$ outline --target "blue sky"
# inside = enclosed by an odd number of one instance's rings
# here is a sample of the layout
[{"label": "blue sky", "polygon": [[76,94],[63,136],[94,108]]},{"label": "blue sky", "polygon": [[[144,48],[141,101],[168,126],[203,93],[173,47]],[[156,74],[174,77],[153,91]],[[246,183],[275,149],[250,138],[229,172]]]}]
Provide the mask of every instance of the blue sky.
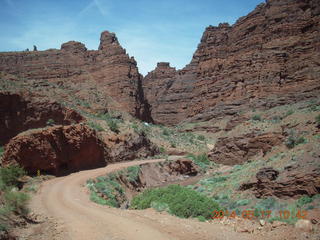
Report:
[{"label": "blue sky", "polygon": [[41,50],[52,48],[60,48],[61,44],[70,40],[75,40],[84,43],[88,49],[98,49],[100,33],[105,30],[115,32],[122,46],[126,49],[130,56],[134,56],[138,63],[139,71],[144,74],[153,69],[158,61],[168,61],[173,66],[179,69],[189,63],[205,28],[210,25],[217,25],[221,22],[228,22],[232,24],[240,17],[245,15],[254,9],[256,5],[265,1],[261,0],[230,0],[226,1],[210,0],[160,0],[156,1],[148,0],[55,0],[51,1],[45,0],[0,0],[0,51],[19,51],[27,48],[31,49],[34,44]]}]

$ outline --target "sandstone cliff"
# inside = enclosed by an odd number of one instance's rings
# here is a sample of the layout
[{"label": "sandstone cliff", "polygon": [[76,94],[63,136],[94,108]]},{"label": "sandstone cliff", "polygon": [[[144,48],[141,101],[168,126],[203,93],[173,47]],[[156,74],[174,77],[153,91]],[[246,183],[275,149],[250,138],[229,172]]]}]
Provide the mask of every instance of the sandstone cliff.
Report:
[{"label": "sandstone cliff", "polygon": [[286,103],[294,102],[307,98],[317,97],[320,93],[320,35],[319,31],[320,13],[320,6],[318,1],[314,0],[297,1],[285,0],[268,0],[246,16],[241,18],[233,25],[221,24],[217,27],[209,26],[205,31],[190,64],[181,70],[177,71],[168,64],[160,63],[155,70],[149,73],[143,80],[144,91],[151,108],[151,116],[157,123],[170,124],[175,124],[185,120],[192,121],[204,121],[227,115],[235,115],[239,111],[251,108],[268,108]]},{"label": "sandstone cliff", "polygon": [[99,86],[99,89],[105,91],[110,98],[117,103],[115,107],[128,112],[137,117],[148,120],[147,111],[147,105],[144,101],[141,85],[141,75],[139,74],[136,62],[133,57],[129,57],[119,43],[115,34],[106,31],[101,34],[99,50],[87,50],[83,43],[72,41],[62,44],[61,50],[53,49],[45,51],[21,52],[10,52],[0,53],[0,72],[15,75],[23,79],[35,79],[59,82],[71,81],[75,83],[78,83],[91,81]]}]

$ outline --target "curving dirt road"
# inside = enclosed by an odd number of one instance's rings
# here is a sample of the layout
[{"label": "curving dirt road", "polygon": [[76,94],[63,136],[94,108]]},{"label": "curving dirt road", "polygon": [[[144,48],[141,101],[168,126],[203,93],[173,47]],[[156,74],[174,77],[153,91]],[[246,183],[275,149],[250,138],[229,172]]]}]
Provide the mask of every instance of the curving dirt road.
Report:
[{"label": "curving dirt road", "polygon": [[[107,206],[102,206],[94,203],[89,200],[88,192],[85,186],[86,180],[101,175],[126,167],[149,162],[162,161],[162,159],[157,160],[134,161],[130,162],[113,164],[103,168],[78,172],[67,176],[53,179],[43,183],[39,191],[33,199],[31,203],[31,208],[34,212],[43,216],[48,216],[56,222],[53,230],[51,227],[46,230],[48,236],[44,233],[43,239],[68,240],[147,240],[162,240],[181,239],[185,240],[204,239],[255,239],[258,237],[248,234],[240,234],[236,232],[231,228],[221,224],[203,223],[196,220],[184,219],[180,219],[165,213],[159,213],[151,209],[140,211],[115,209]],[[41,239],[43,238],[31,238],[34,239]]]}]

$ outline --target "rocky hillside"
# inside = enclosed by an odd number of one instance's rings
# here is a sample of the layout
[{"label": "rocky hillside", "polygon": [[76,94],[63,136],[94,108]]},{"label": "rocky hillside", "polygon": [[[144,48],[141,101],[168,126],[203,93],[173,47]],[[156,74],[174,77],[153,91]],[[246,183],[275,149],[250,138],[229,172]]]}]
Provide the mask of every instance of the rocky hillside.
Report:
[{"label": "rocky hillside", "polygon": [[319,31],[320,13],[320,6],[318,1],[314,0],[295,1],[287,0],[270,0],[257,6],[255,10],[240,19],[233,25],[221,24],[217,27],[209,26],[205,31],[190,64],[178,72],[167,63],[159,63],[155,70],[149,73],[143,80],[143,86],[146,97],[151,106],[151,115],[155,122],[163,124],[177,124],[186,119],[190,122],[199,121],[206,121],[214,118],[237,114],[240,110],[257,109],[266,109],[286,103],[290,103],[319,96],[320,90],[320,35]]},{"label": "rocky hillside", "polygon": [[44,51],[4,52],[6,53],[0,53],[0,72],[14,75],[21,79],[36,79],[40,81],[47,80],[50,82],[59,83],[70,82],[77,83],[90,82],[91,88],[98,85],[100,90],[104,92],[110,98],[109,102],[113,101],[116,102],[112,107],[128,112],[137,117],[147,120],[144,101],[141,85],[141,76],[138,71],[136,62],[133,57],[129,57],[125,50],[120,45],[115,34],[106,31],[101,34],[99,50],[87,50],[84,44],[74,41],[70,41],[61,45],[61,49],[51,49]]}]

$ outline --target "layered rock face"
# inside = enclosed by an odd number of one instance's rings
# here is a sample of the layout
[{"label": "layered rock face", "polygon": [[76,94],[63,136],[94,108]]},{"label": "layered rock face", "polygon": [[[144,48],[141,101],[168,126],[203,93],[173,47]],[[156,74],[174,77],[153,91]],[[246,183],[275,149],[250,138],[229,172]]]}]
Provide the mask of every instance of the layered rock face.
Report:
[{"label": "layered rock face", "polygon": [[28,134],[24,133],[15,137],[7,144],[3,159],[3,164],[5,165],[17,163],[21,166],[30,174],[35,174],[39,170],[46,173],[57,175],[65,174],[74,171],[98,167],[106,165],[106,160],[108,159],[107,152],[105,152],[105,146],[97,137],[95,131],[91,129],[83,124],[75,124],[77,125],[63,126],[57,126],[42,130],[34,130]]},{"label": "layered rock face", "polygon": [[318,1],[314,0],[295,1],[287,0],[268,0],[267,2],[259,5],[248,15],[239,19],[232,27],[227,24],[221,24],[217,27],[209,26],[205,31],[190,64],[181,70],[176,71],[167,64],[160,63],[155,70],[149,73],[143,80],[144,91],[151,108],[151,115],[155,122],[166,124],[175,124],[187,119],[191,121],[204,121],[227,115],[235,115],[238,111],[253,108],[266,108],[319,96],[320,90],[320,34],[319,30],[320,16],[320,6]]},{"label": "layered rock face", "polygon": [[138,71],[136,61],[131,57],[126,54],[126,50],[121,47],[114,33],[106,31],[101,34],[99,50],[87,50],[83,43],[72,41],[62,44],[61,49],[56,51],[56,49],[44,51],[22,52],[14,52],[0,53],[0,71],[7,73],[12,74],[24,79],[34,79],[54,81],[71,81],[76,82],[92,81],[92,84],[98,85],[100,89],[104,90],[110,98],[118,103],[118,108],[128,112],[140,118],[147,117],[144,108],[148,105],[144,102],[141,84],[141,77]]},{"label": "layered rock face", "polygon": [[55,175],[63,175],[75,171],[104,166],[110,163],[115,162],[132,160],[138,158],[145,158],[159,153],[159,149],[142,134],[116,134],[112,135],[105,133],[101,135],[97,134],[96,131],[87,126],[83,123],[64,126],[58,125],[41,129],[32,129],[22,133],[11,139],[6,146],[2,161],[3,166],[14,164],[18,164],[24,168],[29,174],[34,174],[38,171]]},{"label": "layered rock face", "polygon": [[306,152],[297,158],[295,162],[290,163],[282,169],[277,170],[272,167],[267,167],[259,169],[254,179],[240,185],[239,190],[244,191],[249,190],[253,192],[257,198],[265,198],[271,196],[275,196],[279,198],[298,198],[304,195],[312,196],[320,193],[320,166],[314,163],[319,163],[320,150],[316,148],[312,153]]},{"label": "layered rock face", "polygon": [[128,133],[113,135],[105,134],[101,133],[101,138],[106,145],[108,146],[109,150],[110,162],[116,162],[132,160],[140,158],[145,158],[149,156],[154,156],[160,152],[158,147],[154,144],[143,134],[132,133]]},{"label": "layered rock face", "polygon": [[208,155],[209,159],[217,163],[227,165],[231,165],[242,164],[252,157],[259,154],[263,156],[275,146],[282,144],[284,138],[282,134],[278,133],[267,133],[256,136],[254,133],[250,133],[237,137],[229,138],[227,137],[219,138],[214,148]]},{"label": "layered rock face", "polygon": [[308,169],[308,171],[301,171],[301,169],[295,169],[289,168],[284,171],[280,174],[281,180],[277,179],[279,174],[279,172],[271,168],[264,168],[260,169],[256,176],[257,180],[256,182],[245,183],[240,186],[240,190],[252,190],[257,198],[259,198],[271,196],[275,196],[281,198],[295,197],[296,198],[306,195],[312,196],[320,193],[320,169]]},{"label": "layered rock face", "polygon": [[4,145],[13,137],[19,133],[29,129],[45,127],[51,122],[55,124],[68,125],[75,123],[78,123],[84,120],[80,114],[73,110],[62,106],[56,102],[43,97],[39,98],[30,96],[26,93],[18,93],[0,92],[0,145]]}]

